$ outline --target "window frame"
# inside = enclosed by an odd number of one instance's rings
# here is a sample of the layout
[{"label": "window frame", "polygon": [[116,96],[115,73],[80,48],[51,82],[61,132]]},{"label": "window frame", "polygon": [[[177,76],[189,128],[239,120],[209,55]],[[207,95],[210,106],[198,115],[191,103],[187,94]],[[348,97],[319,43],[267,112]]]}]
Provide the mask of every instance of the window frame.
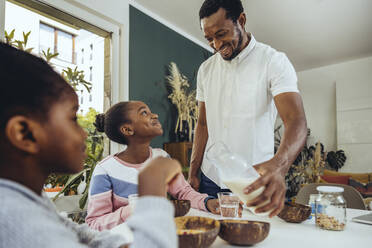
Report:
[{"label": "window frame", "polygon": [[[111,50],[110,59],[110,69],[111,74],[110,87],[110,105],[114,104],[120,101],[127,101],[129,98],[129,56],[125,56],[129,53],[129,4],[128,4],[125,15],[126,21],[124,26],[114,20],[111,21],[109,18],[104,18],[99,13],[97,14],[96,10],[87,8],[81,6],[70,2],[58,0],[31,0],[50,6],[69,15],[76,17],[78,16],[80,20],[95,26],[110,33],[110,52]],[[8,0],[0,0],[0,39],[4,40],[5,20],[5,2]],[[114,142],[110,142],[110,152],[111,154],[119,152],[124,147]],[[121,28],[125,29],[124,37],[121,37]],[[15,2],[18,0],[9,0],[9,2]]]},{"label": "window frame", "polygon": [[[53,53],[58,52],[59,54],[58,45],[58,34],[59,32],[63,32],[67,34],[71,35],[72,39],[71,38],[72,46],[72,60],[70,61],[68,61],[57,56],[56,59],[66,62],[74,64],[78,63],[77,62],[75,47],[75,41],[76,35],[67,31],[61,29],[57,27],[44,22],[40,22],[39,25],[39,29],[41,24],[42,25],[47,26],[53,29],[54,35],[54,51],[52,51]],[[39,48],[39,54],[40,52],[40,46]]]}]

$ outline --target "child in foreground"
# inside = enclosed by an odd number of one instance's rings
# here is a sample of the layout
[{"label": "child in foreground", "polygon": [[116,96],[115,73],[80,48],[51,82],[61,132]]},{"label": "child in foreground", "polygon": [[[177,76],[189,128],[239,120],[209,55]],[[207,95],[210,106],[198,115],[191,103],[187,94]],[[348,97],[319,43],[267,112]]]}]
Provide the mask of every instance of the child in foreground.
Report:
[{"label": "child in foreground", "polygon": [[129,235],[92,231],[87,225],[79,225],[57,214],[53,205],[48,198],[43,195],[42,191],[45,180],[50,173],[77,173],[82,169],[85,158],[85,144],[86,134],[77,122],[78,98],[72,87],[43,60],[0,42],[0,73],[1,77],[0,90],[0,194],[1,198],[0,209],[0,247],[130,247],[177,247],[177,237],[173,219],[174,209],[170,202],[165,199],[167,184],[181,172],[180,165],[174,160],[163,158],[152,160],[138,176],[138,192],[141,197],[137,202],[136,210],[126,223],[118,226],[129,230]]},{"label": "child in foreground", "polygon": [[[128,204],[128,196],[137,193],[137,177],[138,171],[145,167],[148,162],[157,157],[170,157],[164,150],[150,147],[150,143],[152,139],[163,134],[162,127],[158,119],[158,115],[152,113],[148,106],[144,103],[140,101],[129,101],[116,104],[109,109],[106,114],[97,115],[95,125],[98,131],[105,132],[109,139],[118,143],[128,145],[125,150],[102,160],[95,168],[91,182],[89,191],[88,212],[86,219],[86,223],[94,229],[99,230],[110,229],[124,222],[130,216],[131,208]],[[181,173],[169,186],[168,191],[172,196],[178,199],[187,200],[191,200],[191,207],[202,210],[214,213],[219,215],[218,200],[205,194],[201,194],[193,189],[187,182]],[[149,209],[153,208],[149,204]]]}]

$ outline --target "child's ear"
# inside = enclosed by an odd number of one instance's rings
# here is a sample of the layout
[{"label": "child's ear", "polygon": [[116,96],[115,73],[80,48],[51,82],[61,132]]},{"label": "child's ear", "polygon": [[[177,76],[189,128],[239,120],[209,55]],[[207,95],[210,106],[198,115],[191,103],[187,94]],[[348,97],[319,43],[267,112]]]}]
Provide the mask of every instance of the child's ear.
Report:
[{"label": "child's ear", "polygon": [[126,124],[122,125],[120,129],[121,133],[122,133],[126,136],[130,136],[134,135],[134,130],[130,124]]},{"label": "child's ear", "polygon": [[41,149],[35,138],[35,134],[39,133],[41,128],[38,123],[24,116],[15,116],[10,118],[6,125],[5,132],[7,138],[12,145],[21,150],[25,152],[33,154],[37,153]]}]

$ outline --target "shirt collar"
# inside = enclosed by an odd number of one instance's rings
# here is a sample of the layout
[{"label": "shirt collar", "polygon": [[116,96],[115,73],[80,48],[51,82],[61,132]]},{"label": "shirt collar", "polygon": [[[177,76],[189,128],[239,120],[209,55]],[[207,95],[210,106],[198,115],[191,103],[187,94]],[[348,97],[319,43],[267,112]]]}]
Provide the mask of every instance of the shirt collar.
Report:
[{"label": "shirt collar", "polygon": [[249,54],[252,51],[256,44],[256,41],[254,37],[251,33],[248,33],[249,38],[250,36],[250,41],[248,45],[232,60],[237,60],[238,63],[244,60]]}]

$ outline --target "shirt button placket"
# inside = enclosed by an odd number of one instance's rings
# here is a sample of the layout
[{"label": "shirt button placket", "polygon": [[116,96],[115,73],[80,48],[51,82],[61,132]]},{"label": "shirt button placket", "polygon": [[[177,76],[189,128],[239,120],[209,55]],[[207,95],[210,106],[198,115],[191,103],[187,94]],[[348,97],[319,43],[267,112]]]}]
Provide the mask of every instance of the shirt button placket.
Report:
[{"label": "shirt button placket", "polygon": [[233,88],[235,87],[236,73],[236,62],[234,59],[229,65],[228,76],[229,80],[230,78],[229,87],[227,87],[227,98],[229,103],[225,106],[226,117],[224,121],[224,128],[227,129],[230,127],[231,115],[232,102],[233,102],[232,96]]}]

